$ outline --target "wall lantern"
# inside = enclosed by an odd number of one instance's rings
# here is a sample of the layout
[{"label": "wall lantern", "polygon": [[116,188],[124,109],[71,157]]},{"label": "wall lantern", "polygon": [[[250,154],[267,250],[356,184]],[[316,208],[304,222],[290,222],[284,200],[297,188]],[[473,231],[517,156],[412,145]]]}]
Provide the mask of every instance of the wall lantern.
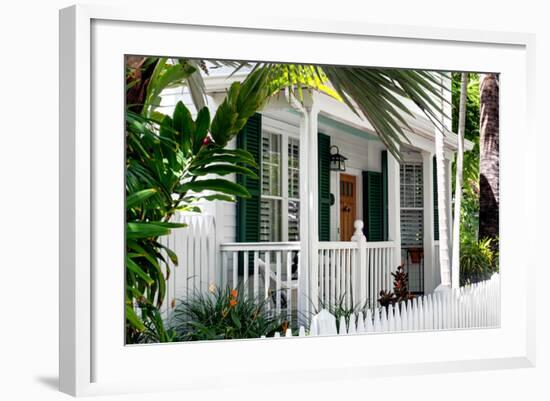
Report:
[{"label": "wall lantern", "polygon": [[345,163],[345,161],[348,159],[339,153],[339,148],[334,145],[330,147],[330,170],[335,171],[340,171],[342,172],[346,170]]}]

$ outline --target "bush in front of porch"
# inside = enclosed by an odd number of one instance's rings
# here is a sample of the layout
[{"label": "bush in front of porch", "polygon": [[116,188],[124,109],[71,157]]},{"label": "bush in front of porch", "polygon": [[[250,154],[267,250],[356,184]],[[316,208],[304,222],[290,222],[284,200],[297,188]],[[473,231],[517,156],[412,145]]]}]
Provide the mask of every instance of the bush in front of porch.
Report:
[{"label": "bush in front of porch", "polygon": [[285,333],[288,327],[288,323],[283,314],[278,314],[269,309],[269,299],[257,299],[253,297],[248,297],[241,284],[238,288],[232,288],[228,286],[222,288],[212,287],[208,293],[199,293],[189,298],[180,300],[176,310],[172,325],[180,341],[190,341],[261,338],[262,336],[271,337],[277,332]]}]

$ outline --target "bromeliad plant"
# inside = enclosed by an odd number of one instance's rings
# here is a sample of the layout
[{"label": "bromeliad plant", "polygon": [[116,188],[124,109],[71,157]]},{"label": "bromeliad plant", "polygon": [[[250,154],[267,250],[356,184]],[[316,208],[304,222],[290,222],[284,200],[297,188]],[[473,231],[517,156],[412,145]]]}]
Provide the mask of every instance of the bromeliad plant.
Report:
[{"label": "bromeliad plant", "polygon": [[242,285],[233,289],[228,286],[224,288],[212,288],[210,293],[198,293],[193,297],[180,301],[175,313],[173,326],[181,341],[219,340],[224,339],[242,339],[268,337],[272,336],[277,332],[284,332],[289,325],[282,314],[277,314],[272,311],[268,310],[268,298],[262,299],[256,299],[245,295]]},{"label": "bromeliad plant", "polygon": [[158,311],[165,297],[167,277],[170,273],[168,260],[177,265],[177,256],[168,248],[159,242],[159,237],[169,234],[172,229],[181,228],[185,225],[169,221],[177,211],[201,211],[195,204],[200,200],[215,200],[234,201],[237,196],[246,197],[250,196],[247,190],[239,184],[223,178],[226,174],[237,173],[257,179],[258,167],[252,155],[246,151],[226,149],[226,145],[244,126],[249,118],[262,107],[269,94],[266,71],[258,70],[241,83],[237,82],[232,84],[224,101],[217,110],[212,120],[208,108],[202,108],[194,119],[183,103],[179,102],[171,116],[152,114],[147,107],[141,114],[128,109],[126,113],[126,306],[127,343],[137,342],[154,322],[158,322]]},{"label": "bromeliad plant", "polygon": [[408,274],[405,270],[401,264],[396,271],[391,273],[394,279],[393,286],[393,291],[383,290],[380,293],[380,297],[378,301],[381,307],[386,307],[390,305],[398,304],[401,302],[411,300],[415,298],[415,295],[411,293],[408,289]]}]

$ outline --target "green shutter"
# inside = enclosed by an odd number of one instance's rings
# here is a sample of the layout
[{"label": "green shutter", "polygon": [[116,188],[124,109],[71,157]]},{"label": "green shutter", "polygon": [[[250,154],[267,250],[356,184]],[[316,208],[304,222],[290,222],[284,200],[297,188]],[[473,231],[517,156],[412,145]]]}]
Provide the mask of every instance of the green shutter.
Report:
[{"label": "green shutter", "polygon": [[382,208],[383,230],[383,240],[387,242],[389,237],[388,232],[388,177],[388,151],[382,151],[381,158],[382,187]]},{"label": "green shutter", "polygon": [[364,233],[368,241],[388,241],[388,188],[387,151],[383,151],[381,155],[381,172],[367,171],[363,171],[363,202],[364,228]]},{"label": "green shutter", "polygon": [[[259,226],[260,216],[260,205],[261,185],[260,180],[237,174],[237,182],[244,186],[251,194],[250,198],[237,197],[237,242],[258,242],[260,239],[260,230]],[[261,115],[257,113],[250,117],[242,131],[237,135],[237,148],[246,150],[252,154],[259,167],[261,166]],[[259,168],[254,171],[261,176]]]},{"label": "green shutter", "polygon": [[330,241],[330,136],[320,133],[319,132],[318,139],[318,223],[319,241]]},{"label": "green shutter", "polygon": [[434,214],[433,212],[434,220],[434,240],[439,241],[439,225],[438,202],[438,195],[437,172],[437,165],[435,155],[433,161],[433,184]]}]

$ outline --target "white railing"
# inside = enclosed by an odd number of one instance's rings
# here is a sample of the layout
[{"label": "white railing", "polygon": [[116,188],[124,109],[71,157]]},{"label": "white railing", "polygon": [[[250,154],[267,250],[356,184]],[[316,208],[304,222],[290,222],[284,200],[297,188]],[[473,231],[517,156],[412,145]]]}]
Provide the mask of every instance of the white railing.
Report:
[{"label": "white railing", "polygon": [[[312,318],[308,333],[303,326],[299,330],[299,336],[346,335],[350,334],[396,332],[425,331],[476,328],[494,328],[500,326],[501,319],[500,276],[495,273],[489,280],[462,287],[456,290],[451,290],[418,297],[413,300],[387,307],[367,309],[366,314],[361,313],[353,315],[348,321],[342,316],[338,322],[335,316],[325,309],[321,311]],[[287,337],[293,336],[292,331],[288,330],[284,333],[276,333],[275,338],[283,335]]]},{"label": "white railing", "polygon": [[[164,270],[166,281],[166,296],[162,305],[161,312],[164,317],[168,317],[176,305],[176,300],[183,299],[207,290],[212,285],[218,285],[220,281],[220,271],[216,267],[215,237],[214,220],[213,216],[205,215],[191,215],[175,214],[171,222],[185,223],[188,227],[173,229],[170,235],[159,238],[159,242],[173,251],[179,260],[177,265],[171,262],[169,256],[164,252],[164,258],[169,264],[169,274]],[[165,269],[164,264],[160,265]]]},{"label": "white railing", "polygon": [[397,269],[398,263],[396,257],[398,250],[395,249],[395,245],[392,241],[380,242],[367,242],[362,232],[363,222],[359,220],[355,222],[356,231],[351,242],[319,242],[318,247],[318,265],[315,273],[312,277],[313,282],[317,282],[317,290],[314,283],[311,296],[317,295],[318,299],[317,309],[324,307],[331,307],[338,304],[347,307],[361,305],[375,307],[381,290],[392,290],[393,280],[391,273]]},{"label": "white railing", "polygon": [[293,311],[297,310],[297,301],[299,296],[300,242],[260,242],[258,243],[226,243],[220,245],[221,257],[221,285],[241,289],[246,297],[256,299],[267,299],[267,306],[272,307],[277,314],[286,313],[289,321],[294,320]]}]

